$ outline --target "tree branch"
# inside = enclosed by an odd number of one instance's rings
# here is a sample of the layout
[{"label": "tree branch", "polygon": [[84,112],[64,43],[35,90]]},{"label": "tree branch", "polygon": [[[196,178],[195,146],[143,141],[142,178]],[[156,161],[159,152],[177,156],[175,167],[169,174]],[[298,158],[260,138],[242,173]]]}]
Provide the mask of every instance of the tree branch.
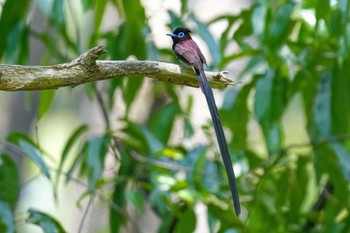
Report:
[{"label": "tree branch", "polygon": [[[100,55],[106,52],[105,46],[101,45],[90,50],[71,62],[57,65],[45,66],[28,66],[0,64],[0,90],[7,91],[37,90],[54,89],[69,86],[74,87],[85,83],[92,82],[114,78],[122,78],[128,76],[139,76],[157,79],[160,81],[169,82],[174,84],[198,87],[199,85],[192,69],[168,63],[153,61],[135,61],[131,60],[119,61],[105,61],[101,60],[97,61]],[[206,72],[209,82],[213,88],[223,88],[229,85],[234,85],[238,83],[224,76],[228,72]]]}]

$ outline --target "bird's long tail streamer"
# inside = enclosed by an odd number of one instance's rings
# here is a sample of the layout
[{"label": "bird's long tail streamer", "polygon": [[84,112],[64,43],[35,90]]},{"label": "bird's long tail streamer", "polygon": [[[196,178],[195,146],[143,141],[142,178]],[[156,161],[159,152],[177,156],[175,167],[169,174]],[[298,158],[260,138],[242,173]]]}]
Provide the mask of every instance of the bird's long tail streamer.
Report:
[{"label": "bird's long tail streamer", "polygon": [[217,138],[222,157],[227,175],[232,195],[234,207],[235,212],[237,216],[240,214],[241,210],[238,191],[234,171],[232,165],[232,163],[228,149],[226,140],[218,112],[215,102],[214,96],[211,88],[208,82],[203,69],[199,70],[200,69],[195,69],[196,75],[200,84],[201,89],[205,96],[209,109],[213,123]]}]

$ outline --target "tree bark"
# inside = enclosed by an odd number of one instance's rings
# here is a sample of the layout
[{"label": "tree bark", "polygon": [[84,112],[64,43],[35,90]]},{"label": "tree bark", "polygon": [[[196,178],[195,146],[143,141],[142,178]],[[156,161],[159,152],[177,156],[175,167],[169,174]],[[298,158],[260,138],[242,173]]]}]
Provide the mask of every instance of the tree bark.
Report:
[{"label": "tree bark", "polygon": [[[151,61],[143,61],[131,60],[115,61],[97,60],[101,54],[106,52],[105,47],[101,45],[90,50],[71,62],[57,65],[45,66],[29,66],[0,64],[0,90],[7,91],[39,90],[54,89],[69,86],[74,87],[81,84],[114,78],[121,78],[131,76],[138,76],[152,78],[162,81],[169,82],[174,84],[198,87],[199,85],[195,76],[191,68],[163,62]],[[236,84],[236,82],[224,76],[227,72],[205,72],[210,83],[213,88],[222,88]]]}]

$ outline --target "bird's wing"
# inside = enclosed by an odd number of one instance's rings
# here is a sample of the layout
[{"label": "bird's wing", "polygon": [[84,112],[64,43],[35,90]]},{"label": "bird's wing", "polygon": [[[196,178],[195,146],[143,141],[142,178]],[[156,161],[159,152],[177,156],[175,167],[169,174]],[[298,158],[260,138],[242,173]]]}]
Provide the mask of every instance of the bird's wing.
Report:
[{"label": "bird's wing", "polygon": [[[193,40],[184,40],[175,44],[173,48],[175,52],[176,55],[184,62],[198,69],[202,69],[203,67],[203,63],[206,64],[205,59],[198,46]],[[204,58],[204,63],[203,61]]]}]

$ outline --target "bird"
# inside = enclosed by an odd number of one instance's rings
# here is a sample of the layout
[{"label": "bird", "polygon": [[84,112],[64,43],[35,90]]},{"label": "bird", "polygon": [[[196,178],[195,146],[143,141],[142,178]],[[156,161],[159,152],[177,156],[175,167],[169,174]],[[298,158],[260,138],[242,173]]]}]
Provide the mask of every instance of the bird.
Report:
[{"label": "bird", "polygon": [[228,148],[227,143],[223,129],[218,111],[216,105],[213,93],[205,74],[204,69],[204,65],[207,65],[206,59],[198,46],[194,40],[192,39],[190,34],[191,32],[188,28],[182,27],[178,27],[171,33],[166,34],[171,37],[173,41],[172,49],[176,56],[183,62],[189,66],[193,68],[200,85],[201,90],[205,96],[212,120],[214,127],[219,147],[224,165],[226,171],[231,192],[232,196],[235,213],[238,217],[240,215],[241,209],[235,175],[232,164],[232,162]]}]

